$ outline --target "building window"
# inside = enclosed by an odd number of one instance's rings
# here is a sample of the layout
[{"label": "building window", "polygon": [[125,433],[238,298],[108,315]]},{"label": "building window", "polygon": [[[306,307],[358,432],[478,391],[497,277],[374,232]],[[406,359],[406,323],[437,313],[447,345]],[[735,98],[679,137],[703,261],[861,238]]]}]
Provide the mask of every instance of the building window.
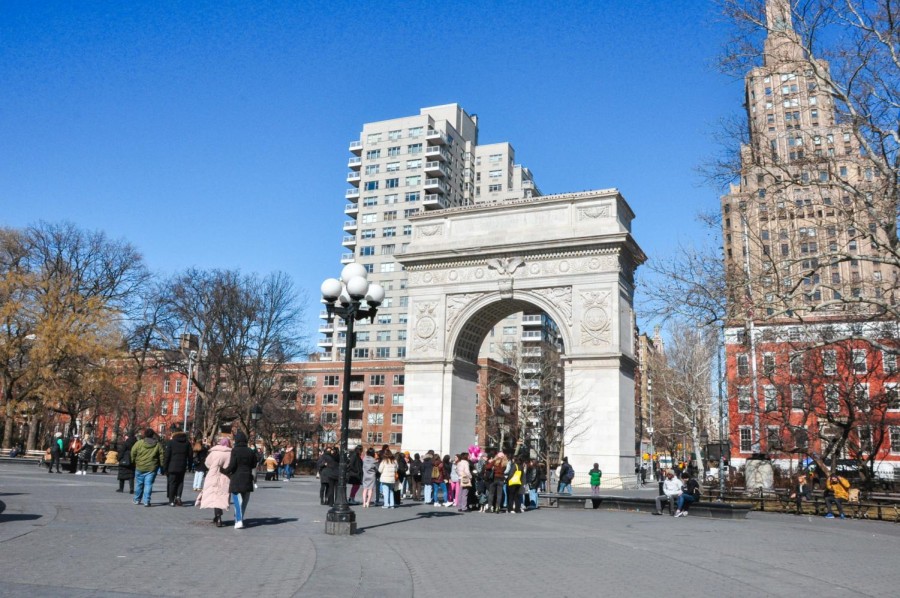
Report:
[{"label": "building window", "polygon": [[402,232],[403,236],[411,236],[412,226],[413,225],[404,225],[402,228]]},{"label": "building window", "polygon": [[368,413],[367,416],[367,421],[369,425],[383,425],[384,421],[384,413]]},{"label": "building window", "polygon": [[367,181],[364,186],[365,191],[371,191],[378,190],[379,188],[379,181],[375,180],[377,181]]},{"label": "building window", "polygon": [[405,358],[406,356],[406,347],[398,347],[396,351],[397,355],[395,356],[398,358]]},{"label": "building window", "polygon": [[405,374],[394,374],[393,379],[393,384],[396,386],[401,386],[405,384]]},{"label": "building window", "polygon": [[401,413],[395,413],[391,415],[391,424],[394,425],[402,425],[403,423],[403,414]]},{"label": "building window", "polygon": [[780,433],[781,429],[779,426],[767,426],[766,430],[767,436],[767,445],[769,450],[781,450],[782,446]]},{"label": "building window", "polygon": [[371,444],[383,444],[383,432],[377,432],[369,431],[367,434],[367,442]]},{"label": "building window", "polygon": [[748,413],[751,409],[751,386],[738,386],[738,411],[742,413]]},{"label": "building window", "polygon": [[377,347],[376,350],[376,359],[385,359],[390,357],[390,347]]},{"label": "building window", "polygon": [[836,352],[833,350],[827,350],[822,353],[823,363],[823,373],[826,375],[835,375],[837,372],[837,365]]},{"label": "building window", "polygon": [[301,405],[308,406],[312,406],[316,404],[316,398],[315,394],[309,393],[301,393],[300,400]]},{"label": "building window", "polygon": [[160,405],[160,413],[163,417],[168,415],[168,400],[166,399],[162,399]]},{"label": "building window", "polygon": [[375,255],[375,247],[373,246],[365,246],[360,248],[360,252],[359,254],[361,257],[366,256],[370,256]]},{"label": "building window", "polygon": [[799,351],[795,351],[790,354],[790,366],[791,374],[795,375],[799,375],[803,373],[803,369],[804,353]]},{"label": "building window", "polygon": [[365,240],[366,239],[374,239],[376,236],[376,229],[363,229],[360,233],[360,238]]},{"label": "building window", "polygon": [[897,372],[897,354],[892,352],[882,351],[883,370],[885,374],[893,374]]},{"label": "building window", "polygon": [[774,375],[775,371],[776,361],[775,354],[771,353],[765,353],[763,356],[763,371],[764,375],[769,376]]},{"label": "building window", "polygon": [[408,202],[416,202],[420,200],[420,192],[407,192],[405,195],[405,201]]},{"label": "building window", "polygon": [[175,387],[174,392],[176,393],[180,393],[182,389],[182,382],[180,378],[175,380]]},{"label": "building window", "polygon": [[338,412],[323,412],[321,415],[321,420],[323,424],[336,424],[338,420]]},{"label": "building window", "polygon": [[390,179],[386,179],[385,182],[385,188],[389,189],[394,188],[400,187],[399,178],[392,178]]},{"label": "building window", "polygon": [[340,382],[340,376],[336,375],[325,375],[323,379],[323,386],[339,386]]},{"label": "building window", "polygon": [[410,154],[418,154],[422,152],[423,147],[421,143],[416,143],[418,144],[411,144],[407,146],[409,155]]},{"label": "building window", "polygon": [[402,433],[400,432],[391,432],[390,435],[390,443],[393,444],[397,445],[402,444]]},{"label": "building window", "polygon": [[331,405],[338,405],[338,394],[334,393],[323,394],[323,399],[322,404],[326,406]]},{"label": "building window", "polygon": [[830,384],[825,386],[824,394],[826,411],[829,413],[839,413],[840,409],[840,395],[839,386],[832,384]]},{"label": "building window", "polygon": [[800,448],[807,448],[809,443],[809,437],[807,429],[804,427],[798,427],[793,430],[793,435],[795,447]]},{"label": "building window", "polygon": [[498,192],[502,190],[502,186],[503,185],[499,184],[488,185],[488,191],[491,192]]},{"label": "building window", "polygon": [[893,454],[900,454],[900,426],[890,426],[889,430],[890,448],[890,452]]},{"label": "building window", "polygon": [[395,237],[396,235],[396,227],[392,226],[390,227],[385,227],[382,229],[382,233],[383,237]]},{"label": "building window", "polygon": [[394,393],[392,396],[392,405],[397,406],[402,406],[404,403],[404,393]]},{"label": "building window", "polygon": [[375,150],[368,150],[366,154],[366,159],[369,160],[373,159],[377,159],[381,157],[381,152],[380,148]]},{"label": "building window", "polygon": [[[379,164],[371,164],[366,166],[365,170],[365,174],[368,175],[374,175],[379,173],[379,168],[380,168]],[[389,166],[388,169],[389,171]]]},{"label": "building window", "polygon": [[742,353],[737,355],[737,365],[738,375],[742,377],[746,377],[750,375],[749,358],[747,354]]},{"label": "building window", "polygon": [[805,409],[807,405],[805,387],[798,385],[791,385],[791,406],[792,410],[799,410],[801,411]]},{"label": "building window", "polygon": [[382,330],[376,332],[376,340],[380,342],[389,342],[391,339],[391,331],[386,331]]},{"label": "building window", "polygon": [[764,386],[764,391],[765,411],[770,412],[777,411],[778,407],[777,392],[776,388],[773,386]]},{"label": "building window", "polygon": [[864,412],[868,412],[871,410],[871,406],[869,392],[869,384],[856,384],[853,389],[856,408]]},{"label": "building window", "polygon": [[163,393],[169,393],[170,391],[170,381],[168,378],[164,380],[163,387]]},{"label": "building window", "polygon": [[370,348],[354,348],[353,353],[353,357],[355,358],[368,359],[370,354]]},{"label": "building window", "polygon": [[369,386],[383,386],[385,383],[385,374],[371,374],[369,378]]},{"label": "building window", "polygon": [[872,429],[868,426],[859,426],[857,429],[857,434],[859,442],[859,448],[861,452],[872,454],[873,449],[872,436]]},{"label": "building window", "polygon": [[867,374],[866,350],[862,349],[854,349],[852,352],[854,374]]},{"label": "building window", "polygon": [[746,453],[751,452],[752,448],[752,433],[750,427],[739,427],[740,451]]},{"label": "building window", "polygon": [[421,183],[421,175],[414,175],[412,176],[407,176],[405,182],[406,186],[410,187],[419,186]]},{"label": "building window", "polygon": [[886,407],[890,410],[900,410],[900,392],[898,392],[898,386],[894,382],[889,384],[885,384],[884,389]]},{"label": "building window", "polygon": [[396,262],[384,262],[380,264],[380,273],[391,273],[395,271],[396,266]]}]

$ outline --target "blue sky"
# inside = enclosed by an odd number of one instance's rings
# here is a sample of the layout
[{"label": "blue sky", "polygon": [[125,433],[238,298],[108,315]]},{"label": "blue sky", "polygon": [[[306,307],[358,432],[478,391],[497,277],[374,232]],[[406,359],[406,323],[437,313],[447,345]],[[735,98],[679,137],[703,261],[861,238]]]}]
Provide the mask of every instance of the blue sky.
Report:
[{"label": "blue sky", "polygon": [[479,117],[481,143],[510,141],[545,194],[619,187],[637,214],[633,233],[649,256],[663,255],[681,242],[708,242],[711,234],[694,220],[699,210],[717,209],[719,190],[704,186],[694,169],[718,150],[711,137],[719,118],[740,111],[742,83],[717,72],[714,64],[729,31],[712,1],[597,0],[593,2],[41,2],[5,0],[0,11],[0,225],[17,227],[43,220],[66,220],[134,243],[154,271],[172,273],[190,266],[288,272],[309,295],[308,326],[314,339],[319,283],[339,272],[348,145],[365,122],[416,114],[421,107],[456,102]]}]

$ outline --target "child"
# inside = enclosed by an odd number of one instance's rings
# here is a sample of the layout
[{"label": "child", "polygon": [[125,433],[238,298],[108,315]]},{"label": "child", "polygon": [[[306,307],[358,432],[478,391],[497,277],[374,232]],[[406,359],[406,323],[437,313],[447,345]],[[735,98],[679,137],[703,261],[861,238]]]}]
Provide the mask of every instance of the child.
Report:
[{"label": "child", "polygon": [[599,468],[598,462],[593,464],[593,469],[589,471],[592,496],[600,496],[600,487],[602,472]]}]

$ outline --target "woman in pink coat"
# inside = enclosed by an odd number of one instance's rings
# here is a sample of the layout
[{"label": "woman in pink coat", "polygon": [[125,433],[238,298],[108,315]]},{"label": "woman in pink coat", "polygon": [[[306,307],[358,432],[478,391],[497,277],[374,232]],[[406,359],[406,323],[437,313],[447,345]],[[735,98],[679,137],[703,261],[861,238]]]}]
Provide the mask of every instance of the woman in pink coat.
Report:
[{"label": "woman in pink coat", "polygon": [[205,463],[208,471],[204,479],[202,494],[200,504],[201,509],[214,509],[214,516],[213,523],[218,527],[223,527],[222,519],[223,511],[229,508],[229,488],[230,478],[222,470],[226,468],[229,463],[231,454],[231,442],[229,438],[225,437],[220,439],[217,445],[210,448]]}]

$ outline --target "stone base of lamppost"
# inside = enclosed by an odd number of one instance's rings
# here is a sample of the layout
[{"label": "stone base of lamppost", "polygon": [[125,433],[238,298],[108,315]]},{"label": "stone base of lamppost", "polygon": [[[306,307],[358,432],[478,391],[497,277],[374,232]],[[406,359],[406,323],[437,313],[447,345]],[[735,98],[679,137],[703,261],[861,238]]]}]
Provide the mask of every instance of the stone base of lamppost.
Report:
[{"label": "stone base of lamppost", "polygon": [[351,510],[344,511],[332,510],[328,510],[326,517],[326,526],[325,533],[331,535],[352,535],[356,533],[356,519],[355,512]]}]

